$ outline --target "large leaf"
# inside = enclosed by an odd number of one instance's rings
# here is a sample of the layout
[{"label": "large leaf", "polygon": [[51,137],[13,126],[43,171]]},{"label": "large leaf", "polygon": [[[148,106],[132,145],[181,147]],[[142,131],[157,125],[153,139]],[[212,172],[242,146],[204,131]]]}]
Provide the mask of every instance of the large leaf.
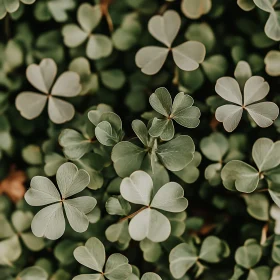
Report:
[{"label": "large leaf", "polygon": [[63,151],[66,157],[70,159],[77,159],[81,158],[84,154],[88,153],[92,148],[92,144],[90,140],[83,137],[83,135],[76,131],[72,129],[64,129],[59,136],[58,140],[60,145],[63,147]]},{"label": "large leaf", "polygon": [[139,170],[142,164],[144,157],[147,153],[144,149],[139,147],[132,143],[127,141],[123,141],[115,145],[112,151],[112,160],[114,163],[114,167],[117,173],[120,177],[123,177],[130,176],[131,173],[137,170]]},{"label": "large leaf", "polygon": [[184,191],[182,187],[177,183],[173,182],[169,182],[160,188],[157,192],[152,200],[150,207],[151,205],[151,207],[170,212],[180,212],[184,211],[187,207],[188,206],[188,202],[186,198],[184,196]]},{"label": "large leaf", "polygon": [[62,203],[60,201],[59,203],[53,204],[46,207],[39,211],[34,217],[31,226],[32,231],[36,237],[45,237],[49,239],[54,240],[60,238],[63,234],[65,230],[65,220],[62,207]]},{"label": "large leaf", "polygon": [[172,49],[173,58],[177,66],[181,69],[185,71],[192,71],[198,68],[200,63],[202,63],[204,59],[206,54],[206,50],[204,45],[202,43],[194,41],[189,41],[177,46]]},{"label": "large leaf", "polygon": [[142,171],[139,170],[132,173],[129,178],[124,178],[121,183],[120,190],[121,195],[128,201],[137,204],[139,204],[147,206],[150,204],[152,191],[153,189],[153,182],[151,178],[146,172]]},{"label": "large leaf", "polygon": [[170,222],[163,214],[156,210],[148,208],[144,209],[134,217],[132,219],[129,225],[129,231],[131,238],[137,241],[140,241],[147,238],[154,242],[163,242],[169,237],[171,230]]},{"label": "large leaf", "polygon": [[168,169],[172,171],[178,171],[183,169],[193,158],[193,156],[195,148],[193,141],[190,137],[185,135],[181,135],[162,145],[160,145],[156,151],[156,153],[159,158],[162,162],[164,166]]},{"label": "large leaf", "polygon": [[71,196],[80,192],[84,189],[86,188],[90,181],[90,177],[88,173],[84,170],[82,169],[78,170],[77,166],[72,163],[67,162],[60,166],[57,172],[56,177],[57,183],[60,191],[63,198],[66,198]]},{"label": "large leaf", "polygon": [[33,206],[41,206],[60,201],[61,199],[60,195],[56,187],[55,186],[48,178],[40,176],[37,176],[33,177],[30,184],[30,188],[25,194],[25,199],[27,203]]},{"label": "large leaf", "polygon": [[280,141],[273,143],[273,141],[267,138],[259,138],[254,144],[253,146],[252,153],[253,158],[260,172],[263,171],[269,170],[276,167],[280,164],[280,160],[278,156],[278,155],[280,151]]},{"label": "large leaf", "polygon": [[179,15],[176,11],[172,10],[168,10],[162,15],[164,16],[157,15],[152,17],[149,22],[148,25],[148,29],[152,36],[164,44],[168,47],[170,47],[179,31],[181,23],[181,20]]},{"label": "large leaf", "polygon": [[152,46],[148,46],[140,49],[137,53],[135,57],[135,61],[137,66],[142,69],[141,70],[142,72],[148,75],[153,75],[157,73],[162,67],[166,59],[169,52],[169,49],[161,47]]},{"label": "large leaf", "polygon": [[32,266],[25,269],[18,274],[16,279],[21,280],[46,280],[48,279],[48,275],[46,271],[42,268],[38,266]]},{"label": "large leaf", "polygon": [[235,189],[241,192],[250,193],[254,191],[257,187],[259,182],[259,173],[256,169],[249,165],[241,161],[237,160],[233,160],[228,163],[225,166],[222,170],[221,175],[222,180],[225,187],[230,190],[235,190]]}]

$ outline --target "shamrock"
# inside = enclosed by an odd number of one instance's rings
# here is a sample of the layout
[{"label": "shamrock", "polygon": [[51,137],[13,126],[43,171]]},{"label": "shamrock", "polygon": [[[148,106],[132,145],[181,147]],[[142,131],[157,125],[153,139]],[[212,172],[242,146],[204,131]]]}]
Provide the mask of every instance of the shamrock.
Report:
[{"label": "shamrock", "polygon": [[228,140],[222,133],[214,132],[209,136],[202,139],[200,143],[200,148],[205,157],[214,162],[208,166],[205,170],[205,177],[209,182],[210,185],[215,186],[219,185],[221,182],[221,177],[220,173],[224,163],[226,163],[231,160],[237,159],[240,160],[244,158],[243,154],[240,151],[240,146],[244,147],[244,143],[242,135],[232,135]]},{"label": "shamrock", "polygon": [[12,13],[16,12],[19,8],[20,6],[20,2],[24,4],[28,4],[28,5],[32,4],[37,0],[1,0],[0,3],[0,19],[3,19],[6,15],[8,13]]},{"label": "shamrock", "polygon": [[91,59],[98,59],[109,56],[113,49],[111,40],[107,36],[99,34],[92,34],[93,31],[97,26],[100,22],[102,17],[102,13],[100,5],[93,6],[87,3],[83,3],[78,9],[77,14],[77,19],[81,27],[75,24],[69,24],[65,26],[62,31],[63,36],[65,45],[69,47],[76,47],[80,45],[87,40],[86,52],[87,56]]},{"label": "shamrock", "polygon": [[176,171],[182,170],[186,165],[192,161],[195,149],[193,141],[188,135],[181,135],[164,144],[158,144],[157,139],[149,136],[147,127],[141,120],[134,120],[132,123],[132,128],[139,139],[141,143],[127,141],[118,142],[113,148],[112,153],[112,160],[114,163],[115,170],[120,177],[124,177],[128,176],[133,172],[140,169],[147,171],[150,169],[155,173],[155,165],[161,166],[157,163],[161,163],[167,170]]},{"label": "shamrock", "polygon": [[149,134],[153,137],[160,137],[162,140],[167,141],[171,140],[174,136],[174,129],[173,120],[179,124],[185,127],[189,128],[193,128],[197,127],[199,123],[200,111],[197,107],[193,106],[194,101],[192,97],[188,95],[181,92],[176,95],[172,104],[171,96],[167,89],[163,87],[157,89],[149,98],[150,103],[154,110],[163,116],[163,118],[159,118],[155,117],[149,130]]},{"label": "shamrock", "polygon": [[[229,104],[218,107],[215,114],[216,118],[219,122],[223,122],[223,125],[226,131],[231,132],[238,126],[242,116],[243,110],[246,110],[252,118],[260,127],[264,128],[270,126],[277,117],[279,113],[279,108],[274,102],[257,102],[265,98],[269,91],[269,84],[260,76],[251,76],[251,70],[246,68],[244,65],[239,63],[234,73],[236,80],[231,77],[223,77],[218,79],[215,88],[216,92],[224,99],[233,103],[234,104]],[[241,89],[244,93],[243,101],[242,98]]]},{"label": "shamrock", "polygon": [[106,262],[106,255],[104,246],[100,240],[94,237],[88,239],[84,246],[77,247],[74,251],[74,256],[77,261],[83,265],[89,268],[98,272],[94,274],[85,274],[79,275],[73,278],[73,280],[92,280],[94,279],[99,280],[103,280],[107,279],[112,280],[125,280],[130,276],[132,272],[132,268],[128,261],[126,257],[121,254],[117,253],[110,255]]},{"label": "shamrock", "polygon": [[[270,179],[273,181],[277,180],[277,171],[274,177],[274,170],[280,163],[280,159],[278,155],[280,152],[280,141],[273,143],[273,141],[267,138],[260,138],[253,144],[252,155],[253,159],[258,169],[258,170],[252,166],[242,161],[238,160],[233,160],[228,162],[222,170],[221,175],[222,180],[225,187],[230,190],[237,190],[241,192],[250,193],[254,191],[258,186],[261,179]],[[269,191],[273,199],[273,190],[269,190]]]},{"label": "shamrock", "polygon": [[170,182],[164,185],[152,196],[155,190],[153,184],[152,178],[145,171],[134,171],[129,177],[124,178],[121,183],[120,192],[123,198],[131,203],[143,205],[143,208],[136,212],[137,213],[132,219],[129,224],[129,232],[132,239],[139,241],[147,238],[154,242],[161,242],[167,239],[171,232],[171,227],[170,222],[167,217],[157,210],[161,210],[174,213],[182,212],[187,208],[188,202],[184,195],[184,190],[177,182]]},{"label": "shamrock", "polygon": [[172,44],[179,31],[181,24],[181,20],[179,14],[173,10],[168,10],[162,16],[158,15],[154,16],[149,20],[148,29],[151,35],[167,47],[148,46],[141,49],[137,52],[135,59],[137,65],[144,74],[151,75],[156,74],[162,67],[168,55],[171,50],[175,64],[181,69],[187,71],[193,71],[199,67],[199,63],[203,62],[206,52],[205,47],[202,43],[195,41],[189,41],[172,48]]},{"label": "shamrock", "polygon": [[41,60],[40,65],[32,64],[28,66],[26,73],[28,81],[37,89],[44,93],[45,95],[29,91],[21,92],[16,99],[16,108],[20,111],[21,115],[27,119],[33,119],[39,116],[43,110],[47,101],[48,101],[48,113],[50,118],[53,122],[58,124],[63,123],[72,119],[75,112],[73,105],[63,100],[59,99],[53,96],[70,97],[76,96],[81,92],[80,78],[77,73],[69,71],[60,75],[54,84],[54,80],[57,72],[57,68],[56,63],[50,58]]},{"label": "shamrock", "polygon": [[18,210],[12,214],[11,219],[11,225],[7,220],[3,214],[0,215],[0,222],[1,226],[0,237],[1,239],[5,239],[0,242],[0,264],[5,265],[11,265],[11,261],[12,262],[18,259],[22,252],[20,241],[20,238],[29,250],[35,251],[39,251],[44,247],[44,243],[43,239],[38,237],[34,236],[30,230],[30,227],[33,216],[32,212],[25,212]]},{"label": "shamrock", "polygon": [[86,196],[75,198],[69,198],[72,196],[84,190],[90,181],[89,173],[82,169],[78,170],[78,168],[72,163],[67,162],[60,166],[57,172],[56,176],[59,192],[53,183],[48,178],[41,176],[32,177],[30,189],[26,192],[25,197],[26,202],[33,206],[41,206],[51,204],[38,212],[33,219],[31,226],[34,235],[41,237],[45,236],[46,238],[54,240],[60,238],[63,234],[65,230],[65,220],[63,212],[63,207],[71,227],[77,232],[83,232],[87,230],[89,223],[88,217],[85,215],[93,210],[97,203],[96,199],[92,197]]},{"label": "shamrock", "polygon": [[183,277],[189,269],[191,269],[195,264],[200,272],[197,273],[202,273],[205,268],[204,266],[200,264],[199,260],[210,263],[218,263],[224,258],[229,257],[230,251],[227,243],[220,239],[215,236],[208,236],[202,243],[200,249],[198,253],[196,248],[191,244],[186,243],[182,243],[178,245],[172,249],[169,255],[170,269],[172,276],[176,279]]}]

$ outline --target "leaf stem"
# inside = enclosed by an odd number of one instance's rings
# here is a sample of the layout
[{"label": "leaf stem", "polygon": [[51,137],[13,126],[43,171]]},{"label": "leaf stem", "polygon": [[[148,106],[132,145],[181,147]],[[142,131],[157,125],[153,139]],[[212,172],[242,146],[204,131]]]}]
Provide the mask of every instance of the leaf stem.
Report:
[{"label": "leaf stem", "polygon": [[145,206],[141,208],[135,212],[119,220],[119,223],[124,221],[128,219],[130,219],[137,215],[139,213],[148,208],[150,206]]}]

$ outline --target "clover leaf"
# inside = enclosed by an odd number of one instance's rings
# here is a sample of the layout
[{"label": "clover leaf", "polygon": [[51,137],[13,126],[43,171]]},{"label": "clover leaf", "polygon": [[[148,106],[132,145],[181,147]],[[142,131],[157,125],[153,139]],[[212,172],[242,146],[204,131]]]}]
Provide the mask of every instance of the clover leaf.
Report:
[{"label": "clover leaf", "polygon": [[93,6],[87,3],[84,3],[79,6],[77,13],[77,19],[80,26],[73,24],[69,24],[64,26],[62,33],[64,40],[65,45],[72,48],[80,45],[87,40],[86,51],[87,56],[91,59],[98,59],[109,56],[113,49],[111,40],[105,35],[97,34],[92,33],[97,26],[100,22],[102,17],[102,13],[100,5]]},{"label": "clover leaf", "polygon": [[[215,88],[216,92],[224,99],[233,103],[221,106],[217,109],[215,114],[216,118],[219,122],[223,122],[223,125],[226,131],[231,132],[238,126],[242,116],[243,110],[246,110],[259,127],[264,128],[270,126],[277,117],[279,113],[279,108],[274,102],[257,102],[265,98],[269,91],[269,85],[261,76],[253,76],[248,79],[242,89],[236,80],[230,77],[223,77],[217,80]],[[238,76],[235,71],[235,77],[240,80]],[[243,90],[244,94],[243,99],[242,97],[241,90]]]},{"label": "clover leaf", "polygon": [[163,118],[159,118],[155,117],[149,130],[149,134],[153,137],[160,137],[162,140],[167,141],[171,140],[174,136],[174,129],[173,120],[179,124],[185,127],[190,128],[194,128],[198,126],[200,121],[199,119],[200,115],[200,111],[197,107],[193,106],[194,101],[192,97],[188,95],[181,92],[176,95],[172,104],[171,96],[167,89],[163,87],[159,88],[150,96],[149,101],[154,110],[163,116]]},{"label": "clover leaf", "polygon": [[99,84],[97,74],[91,72],[90,64],[88,60],[83,57],[79,57],[72,60],[69,66],[69,70],[75,72],[80,76],[81,80],[82,89],[80,95],[93,94],[97,92],[99,88]]},{"label": "clover leaf", "polygon": [[279,76],[280,74],[279,62],[280,60],[280,51],[272,50],[273,51],[269,51],[265,57],[264,62],[266,65],[266,69],[265,67],[267,74],[269,74],[271,76]]},{"label": "clover leaf", "polygon": [[102,144],[106,146],[113,146],[117,143],[123,138],[124,134],[122,130],[122,122],[119,116],[116,114],[112,112],[103,113],[98,120],[96,123],[95,114],[93,118],[92,115],[91,111],[88,113],[89,119],[96,127],[95,128],[95,135],[98,141]]},{"label": "clover leaf", "polygon": [[34,3],[37,0],[4,0],[0,2],[0,19],[3,19],[6,15],[8,13],[12,13],[16,12],[19,8],[20,7],[20,3],[27,4],[29,5]]},{"label": "clover leaf", "polygon": [[88,239],[84,246],[78,246],[74,251],[74,256],[77,261],[81,264],[93,270],[99,272],[94,274],[85,274],[79,275],[74,277],[73,280],[86,280],[95,279],[102,280],[106,279],[113,280],[125,280],[130,276],[132,272],[132,268],[128,261],[126,257],[121,254],[117,253],[110,255],[106,261],[105,249],[104,246],[100,240],[94,237]]},{"label": "clover leaf", "polygon": [[39,65],[35,64],[29,65],[26,72],[27,79],[35,88],[41,91],[45,95],[29,91],[21,92],[16,99],[16,107],[20,112],[23,117],[30,120],[39,116],[43,110],[47,101],[48,101],[48,113],[51,120],[55,123],[60,124],[70,120],[73,118],[75,111],[73,105],[61,99],[55,97],[55,96],[66,97],[73,97],[78,95],[81,91],[80,78],[78,74],[70,71],[64,73],[59,76],[55,83],[54,82],[57,72],[57,67],[54,61],[48,58],[41,61]]},{"label": "clover leaf", "polygon": [[211,10],[212,4],[211,0],[182,0],[181,5],[181,9],[185,16],[191,19],[197,19],[201,17],[202,15],[206,14]]},{"label": "clover leaf", "polygon": [[173,10],[167,10],[162,16],[158,15],[154,16],[149,20],[148,29],[151,35],[157,40],[165,45],[166,47],[149,46],[141,48],[137,53],[135,59],[136,65],[140,68],[142,72],[148,75],[156,74],[162,67],[170,50],[172,53],[175,64],[181,69],[187,71],[193,71],[199,67],[199,63],[203,62],[206,51],[204,46],[202,43],[195,41],[189,41],[172,48],[172,44],[178,33],[181,25],[181,20],[179,14]]},{"label": "clover leaf", "polygon": [[[169,255],[170,270],[172,275],[176,280],[182,277],[195,265],[200,266],[199,260],[201,260],[210,263],[218,263],[224,258],[228,257],[230,252],[228,246],[226,242],[220,239],[215,236],[209,236],[203,241],[198,254],[196,247],[191,244],[186,243],[182,243],[178,245],[172,249]],[[203,265],[200,269],[204,270]]]},{"label": "clover leaf", "polygon": [[32,266],[28,267],[23,270],[17,275],[16,279],[23,280],[34,280],[32,279],[41,280],[47,280],[48,278],[48,274],[42,267],[38,266]]},{"label": "clover leaf", "polygon": [[274,233],[278,235],[280,235],[280,208],[275,205],[272,205],[270,211],[270,215],[275,221]]},{"label": "clover leaf", "polygon": [[[215,162],[215,163],[208,165],[205,170],[205,177],[209,182],[210,185],[215,186],[219,185],[221,181],[221,175],[220,173],[224,163],[226,163],[230,160],[236,159],[240,160],[243,159],[243,154],[239,151],[238,147],[231,145],[227,138],[222,134],[217,132],[213,132],[209,137],[205,137],[201,140],[200,145],[201,150],[204,155],[210,160]],[[239,140],[236,137],[234,140],[236,142]],[[232,140],[231,136],[229,140]]]},{"label": "clover leaf", "polygon": [[236,190],[247,193],[253,192],[258,186],[260,180],[264,178],[269,178],[270,174],[276,166],[277,167],[280,163],[280,159],[276,156],[280,150],[280,141],[273,143],[273,141],[267,138],[259,138],[253,145],[252,153],[253,159],[258,169],[258,170],[248,164],[238,160],[233,160],[227,163],[223,169],[221,175],[224,185],[227,189],[232,190]]},{"label": "clover leaf", "polygon": [[153,195],[154,190],[152,178],[145,171],[134,171],[129,177],[124,178],[121,183],[120,192],[123,198],[132,203],[145,206],[140,210],[139,210],[129,223],[129,232],[132,239],[139,241],[143,240],[146,238],[154,242],[161,242],[167,239],[171,232],[171,226],[169,221],[159,210],[175,213],[184,211],[188,207],[188,202],[184,195],[184,190],[178,183],[170,182],[163,186]]},{"label": "clover leaf", "polygon": [[83,232],[87,230],[89,222],[88,217],[85,215],[93,210],[97,203],[95,198],[87,196],[72,198],[70,197],[80,192],[86,188],[90,181],[89,174],[84,170],[80,170],[72,163],[65,163],[60,166],[57,172],[56,176],[59,192],[55,186],[48,178],[40,176],[36,176],[31,180],[30,187],[25,195],[25,199],[30,206],[40,206],[49,205],[38,212],[33,219],[31,226],[34,235],[54,240],[60,238],[63,234],[65,230],[65,220],[63,212],[63,207],[71,227],[78,232]]},{"label": "clover leaf", "polygon": [[190,136],[181,135],[164,144],[158,144],[156,139],[149,136],[147,127],[141,120],[135,120],[132,124],[133,129],[141,142],[140,146],[128,141],[124,141],[120,142],[113,147],[112,154],[112,161],[113,161],[115,170],[120,177],[124,177],[128,176],[133,172],[145,167],[145,171],[152,169],[155,173],[155,166],[159,167],[158,162],[162,164],[167,169],[171,171],[178,171],[183,169],[193,158],[194,151],[195,149],[193,141]]},{"label": "clover leaf", "polygon": [[[20,238],[29,250],[36,251],[40,251],[45,245],[43,239],[38,237],[34,236],[30,230],[30,227],[33,216],[32,212],[25,212],[18,210],[12,214],[11,219],[11,225],[7,220],[1,213],[0,217],[1,227],[0,239],[4,239],[0,243],[0,263],[3,265],[10,265],[19,258],[22,252],[22,247],[20,242]],[[12,252],[10,248],[13,248]]]}]

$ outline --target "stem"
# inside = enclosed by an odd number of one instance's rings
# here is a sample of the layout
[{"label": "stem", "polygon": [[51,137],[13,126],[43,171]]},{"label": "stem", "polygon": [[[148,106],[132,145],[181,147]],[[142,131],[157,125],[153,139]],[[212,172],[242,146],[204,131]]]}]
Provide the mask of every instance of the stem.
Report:
[{"label": "stem", "polygon": [[114,29],[112,20],[108,10],[109,4],[111,4],[112,1],[110,0],[101,0],[101,8],[103,15],[104,15],[107,22],[110,33],[113,33]]},{"label": "stem", "polygon": [[119,220],[119,223],[124,221],[128,219],[130,219],[137,215],[139,213],[148,208],[148,206],[145,206],[141,208],[135,212]]},{"label": "stem", "polygon": [[177,67],[175,65],[174,76],[172,82],[173,84],[177,86],[179,82],[179,72]]},{"label": "stem", "polygon": [[8,13],[7,14],[4,21],[4,26],[5,34],[8,40],[9,38],[10,40],[11,35],[10,30],[10,17]]},{"label": "stem", "polygon": [[266,189],[257,190],[256,192],[260,193],[261,192],[267,192],[268,191],[267,187]]},{"label": "stem", "polygon": [[268,223],[266,223],[263,228],[262,231],[261,238],[261,242],[260,240],[261,245],[263,245],[267,239],[268,225]]}]

